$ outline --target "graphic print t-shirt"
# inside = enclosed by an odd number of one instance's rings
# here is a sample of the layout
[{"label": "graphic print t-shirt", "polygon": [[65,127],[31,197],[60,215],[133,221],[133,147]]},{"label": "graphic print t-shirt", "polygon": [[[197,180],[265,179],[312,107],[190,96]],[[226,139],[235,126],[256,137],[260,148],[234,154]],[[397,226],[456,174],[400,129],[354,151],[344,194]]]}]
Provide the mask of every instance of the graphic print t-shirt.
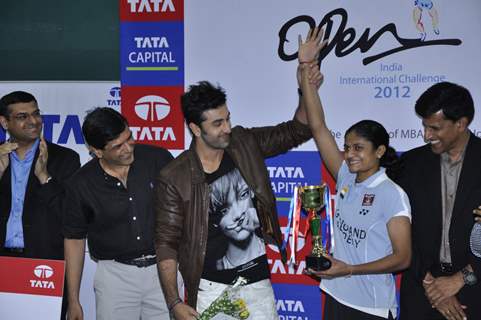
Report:
[{"label": "graphic print t-shirt", "polygon": [[239,276],[243,276],[250,282],[254,282],[269,278],[269,271],[265,249],[256,208],[256,200],[253,192],[244,179],[228,154],[225,152],[218,170],[206,175],[210,191],[208,238],[202,278],[212,281],[230,284]]}]

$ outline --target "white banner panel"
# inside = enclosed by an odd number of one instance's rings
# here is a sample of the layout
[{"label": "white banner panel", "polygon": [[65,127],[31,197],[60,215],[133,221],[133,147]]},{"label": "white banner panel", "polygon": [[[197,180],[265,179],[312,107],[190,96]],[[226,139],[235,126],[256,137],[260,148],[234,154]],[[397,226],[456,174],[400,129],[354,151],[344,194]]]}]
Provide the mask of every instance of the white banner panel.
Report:
[{"label": "white banner panel", "polygon": [[[338,144],[342,146],[344,132],[352,124],[362,119],[373,119],[383,123],[391,134],[393,145],[399,152],[423,144],[421,120],[414,114],[414,103],[421,93],[432,84],[439,81],[451,81],[467,87],[472,93],[476,106],[481,100],[478,78],[481,74],[481,62],[478,56],[481,51],[481,2],[476,0],[455,1],[441,0],[418,0],[428,5],[422,9],[414,5],[415,1],[397,0],[390,1],[318,0],[281,1],[277,0],[243,1],[185,0],[185,81],[187,85],[203,80],[221,84],[226,90],[233,123],[248,126],[273,124],[292,118],[298,99],[295,75],[296,67],[297,35],[306,35],[310,25],[321,25],[327,28],[329,44],[322,53],[322,70],[326,78],[320,92],[325,107],[328,124],[335,135]],[[120,84],[115,82],[0,82],[0,96],[14,90],[25,90],[34,94],[44,115],[44,134],[54,142],[68,146],[80,153],[82,164],[89,159],[79,130],[86,110],[99,106],[110,106],[120,110]],[[87,319],[94,319],[94,303],[92,283],[95,264],[88,260],[84,274],[81,297]],[[481,136],[481,118],[476,114],[471,128],[476,135]],[[300,150],[316,150],[313,141],[301,146]],[[186,147],[191,142],[186,130]]]},{"label": "white banner panel", "polygon": [[[309,22],[329,28],[329,44],[322,54],[322,70],[326,79],[320,91],[330,128],[336,133],[337,141],[342,146],[344,131],[355,122],[368,118],[382,122],[391,134],[393,146],[401,152],[424,143],[420,134],[421,123],[414,113],[414,103],[421,93],[432,84],[439,81],[452,81],[467,87],[471,92],[476,103],[481,102],[478,80],[481,70],[481,63],[478,57],[481,47],[481,2],[475,0],[457,1],[434,0],[431,11],[425,8],[421,11],[412,1],[347,1],[318,0],[286,1],[265,0],[261,1],[189,1],[185,4],[186,56],[186,85],[205,79],[218,83],[226,88],[233,123],[249,126],[271,124],[290,118],[297,103],[295,72],[297,61],[283,61],[278,53],[279,47],[286,56],[297,53],[297,34],[307,35]],[[420,13],[426,35],[423,42],[413,17],[415,12]],[[471,128],[477,135],[481,134],[481,120],[476,116]],[[431,17],[436,9],[438,19],[435,28]],[[301,149],[314,150],[314,143],[303,145]],[[299,21],[291,26],[280,32],[289,21]],[[426,4],[432,1],[418,1]]]}]

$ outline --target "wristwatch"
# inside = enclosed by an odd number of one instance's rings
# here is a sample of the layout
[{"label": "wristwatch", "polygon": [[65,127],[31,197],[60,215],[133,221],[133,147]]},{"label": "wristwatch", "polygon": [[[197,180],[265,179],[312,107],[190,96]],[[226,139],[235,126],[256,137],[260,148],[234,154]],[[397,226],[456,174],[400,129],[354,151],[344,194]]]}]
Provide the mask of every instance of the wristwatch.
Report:
[{"label": "wristwatch", "polygon": [[463,276],[463,280],[466,285],[471,286],[475,285],[477,283],[477,279],[476,275],[465,267],[461,271]]}]

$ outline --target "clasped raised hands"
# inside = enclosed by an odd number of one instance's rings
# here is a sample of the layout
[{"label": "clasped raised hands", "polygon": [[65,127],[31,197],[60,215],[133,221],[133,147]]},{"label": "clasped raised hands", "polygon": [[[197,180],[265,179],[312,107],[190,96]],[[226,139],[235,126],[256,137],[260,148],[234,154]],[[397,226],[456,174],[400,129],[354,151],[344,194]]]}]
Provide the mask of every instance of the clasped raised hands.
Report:
[{"label": "clasped raised hands", "polygon": [[301,68],[306,67],[309,75],[309,82],[314,85],[319,89],[322,84],[323,80],[323,76],[319,69],[318,60],[320,52],[325,46],[327,44],[327,40],[321,41],[325,32],[317,27],[309,31],[305,41],[302,40],[302,36],[300,34],[298,37],[299,48],[298,49],[298,56],[299,66],[297,70],[297,77],[299,88],[301,85]]}]

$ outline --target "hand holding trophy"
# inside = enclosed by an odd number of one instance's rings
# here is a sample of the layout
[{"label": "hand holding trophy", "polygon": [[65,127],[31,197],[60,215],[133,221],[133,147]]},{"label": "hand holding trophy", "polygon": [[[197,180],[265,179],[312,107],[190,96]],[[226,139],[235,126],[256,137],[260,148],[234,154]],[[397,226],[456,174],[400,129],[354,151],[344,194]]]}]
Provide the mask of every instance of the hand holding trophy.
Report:
[{"label": "hand holding trophy", "polygon": [[[315,186],[310,186],[300,187],[300,195],[302,207],[308,214],[309,223],[312,237],[312,250],[310,255],[306,256],[305,260],[307,269],[311,269],[315,271],[320,271],[329,269],[331,266],[331,261],[325,257],[329,254],[323,244],[323,239],[321,223],[321,213],[325,206],[326,208],[325,197],[325,193],[329,192],[325,185]],[[326,211],[326,215],[330,214]]]}]

